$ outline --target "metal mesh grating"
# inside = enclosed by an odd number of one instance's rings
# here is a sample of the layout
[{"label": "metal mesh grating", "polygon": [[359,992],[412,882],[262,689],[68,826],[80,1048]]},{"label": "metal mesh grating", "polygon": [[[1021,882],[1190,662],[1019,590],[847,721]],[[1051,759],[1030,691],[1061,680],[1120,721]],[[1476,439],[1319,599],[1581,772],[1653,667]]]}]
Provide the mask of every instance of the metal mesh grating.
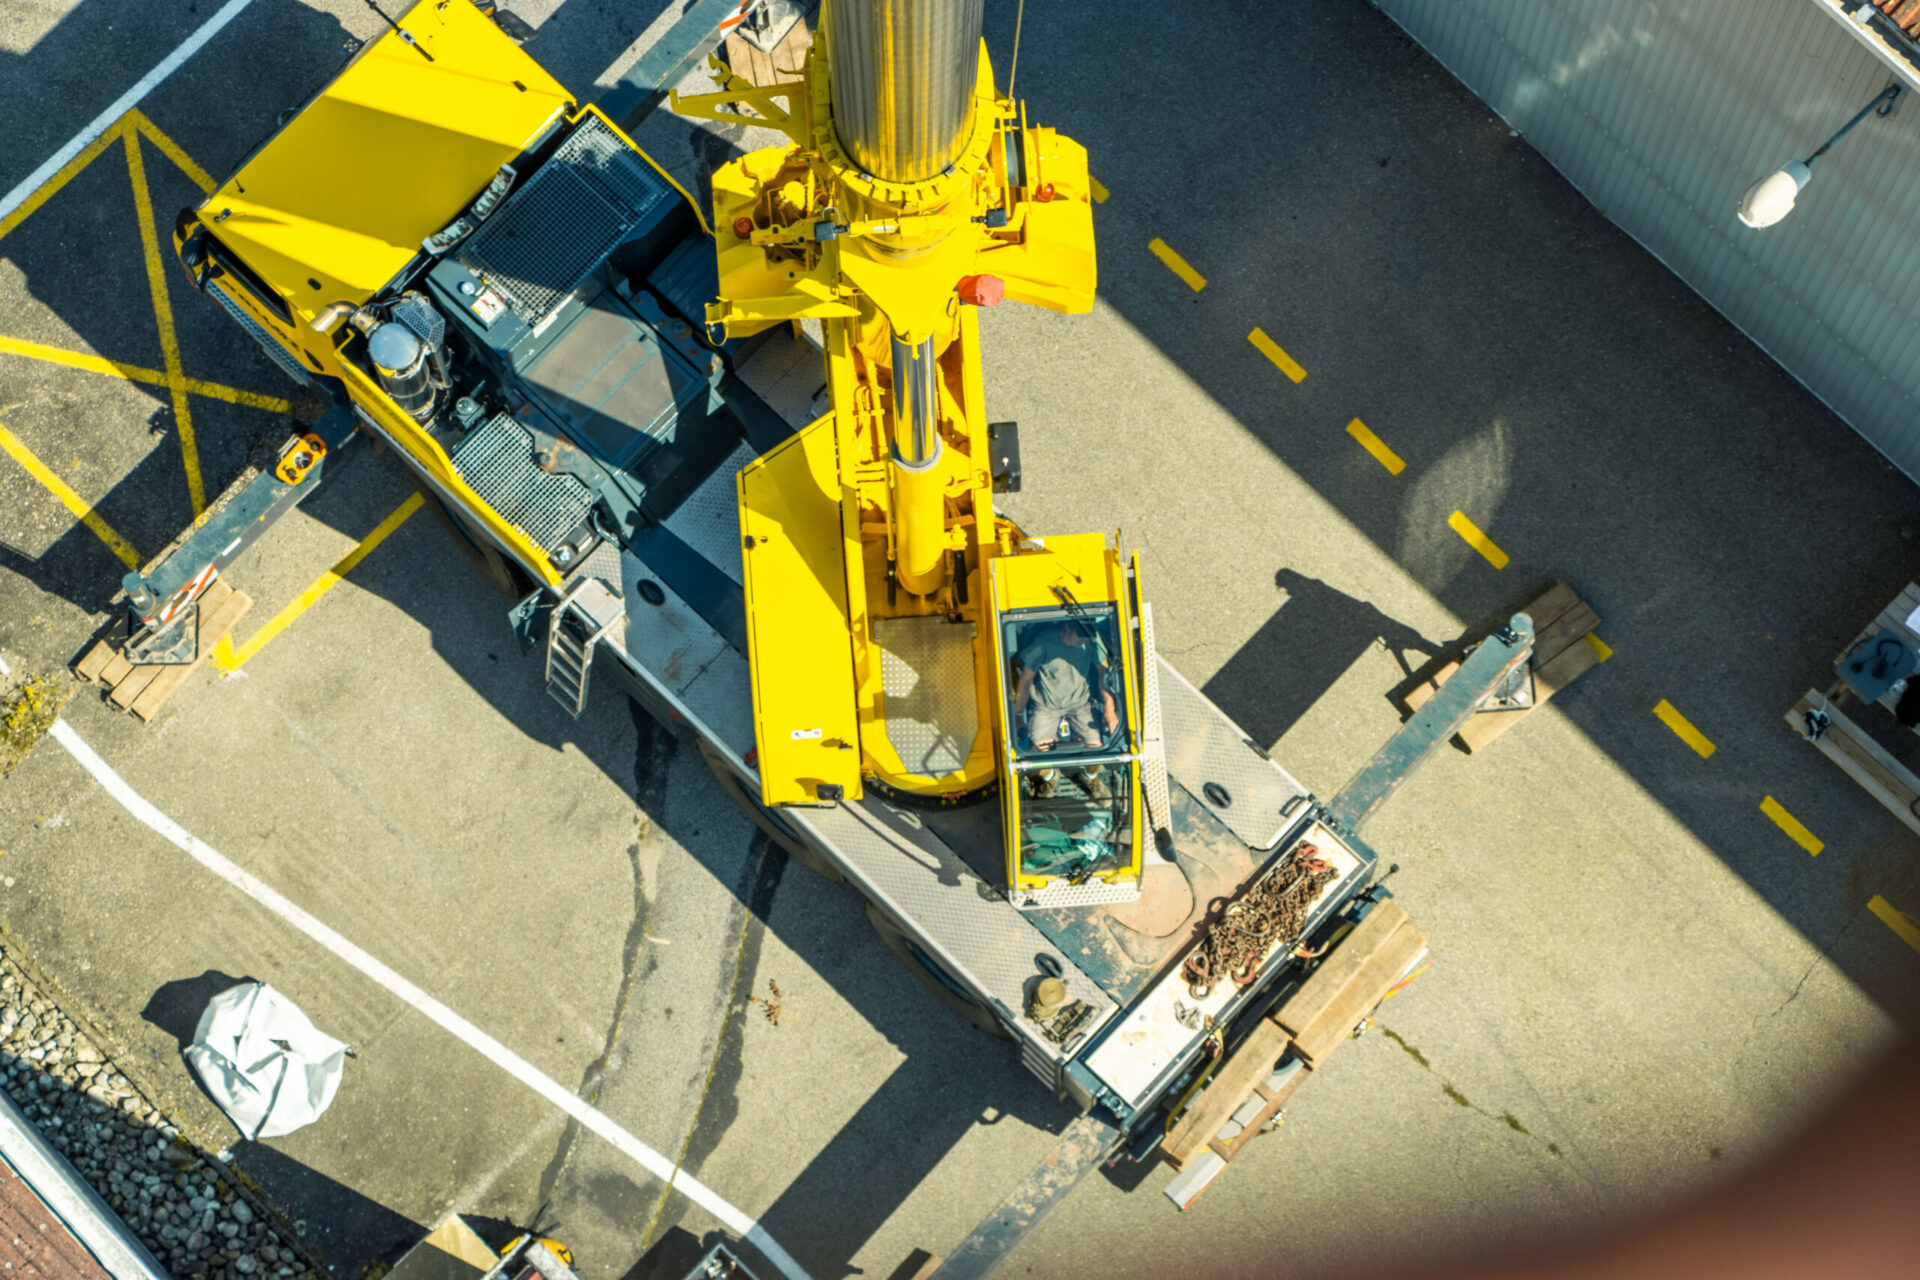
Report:
[{"label": "metal mesh grating", "polygon": [[588,116],[555,152],[554,160],[598,182],[619,203],[631,211],[634,221],[644,217],[668,194],[669,187],[663,178],[599,119]]},{"label": "metal mesh grating", "polygon": [[666,182],[599,120],[589,117],[523,185],[518,193],[467,241],[460,254],[463,263],[503,291],[516,315],[531,324],[545,316],[583,280],[628,231],[645,219],[671,191]]},{"label": "metal mesh grating", "polygon": [[533,460],[534,440],[528,431],[508,415],[499,414],[468,436],[451,460],[465,481],[493,508],[547,550],[555,547],[588,518],[592,503],[591,491],[573,475],[546,473]]},{"label": "metal mesh grating", "polygon": [[301,387],[309,385],[309,374],[296,358],[270,336],[266,329],[241,307],[227,296],[223,289],[216,286],[207,290],[242,328],[260,345],[267,356]]}]

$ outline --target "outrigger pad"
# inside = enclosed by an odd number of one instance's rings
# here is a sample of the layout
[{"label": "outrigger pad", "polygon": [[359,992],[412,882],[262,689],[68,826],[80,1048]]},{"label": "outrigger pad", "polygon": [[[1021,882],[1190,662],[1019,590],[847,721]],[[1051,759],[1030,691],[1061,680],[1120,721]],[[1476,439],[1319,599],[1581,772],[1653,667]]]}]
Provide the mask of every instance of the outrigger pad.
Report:
[{"label": "outrigger pad", "polygon": [[190,665],[198,659],[198,640],[200,604],[197,599],[182,609],[171,621],[155,631],[147,632],[136,625],[123,650],[125,657],[134,665]]}]

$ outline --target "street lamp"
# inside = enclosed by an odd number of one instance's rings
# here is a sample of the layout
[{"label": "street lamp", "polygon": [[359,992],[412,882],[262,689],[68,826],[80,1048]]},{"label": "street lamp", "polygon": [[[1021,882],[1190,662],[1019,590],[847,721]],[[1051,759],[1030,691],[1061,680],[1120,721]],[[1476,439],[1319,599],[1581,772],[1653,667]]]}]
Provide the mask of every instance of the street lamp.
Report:
[{"label": "street lamp", "polygon": [[1883,117],[1890,114],[1903,88],[1897,83],[1890,85],[1864,107],[1804,161],[1794,161],[1750,186],[1741,199],[1738,212],[1741,222],[1751,228],[1759,229],[1775,224],[1792,211],[1797,194],[1810,182],[1812,164],[1871,113]]}]

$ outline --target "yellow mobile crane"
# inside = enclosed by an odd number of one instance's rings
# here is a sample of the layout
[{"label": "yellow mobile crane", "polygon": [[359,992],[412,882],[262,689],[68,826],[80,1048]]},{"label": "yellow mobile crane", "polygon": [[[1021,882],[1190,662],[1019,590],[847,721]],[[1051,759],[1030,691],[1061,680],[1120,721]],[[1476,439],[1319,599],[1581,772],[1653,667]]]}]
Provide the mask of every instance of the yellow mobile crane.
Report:
[{"label": "yellow mobile crane", "polygon": [[1141,868],[1141,725],[1134,643],[1139,623],[1138,574],[1100,534],[1030,539],[994,509],[996,439],[985,412],[977,310],[1009,298],[1072,314],[1091,310],[1096,273],[1086,151],[1054,130],[1029,125],[1019,104],[999,94],[981,34],[981,2],[873,4],[830,0],[801,82],[758,88],[729,75],[723,92],[671,101],[676,112],[729,121],[743,105],[791,140],[723,165],[712,179],[720,299],[705,309],[714,333],[732,339],[808,318],[823,323],[832,412],[739,474],[745,578],[762,799],[771,806],[860,797],[867,778],[888,794],[954,800],[1000,783],[1010,886],[1020,903],[1043,903],[1055,878],[1100,885],[1077,901],[1135,897]]},{"label": "yellow mobile crane", "polygon": [[[174,247],[190,278],[326,407],[257,478],[236,483],[172,549],[126,578],[130,663],[193,662],[197,598],[364,433],[386,443],[499,583],[521,588],[508,621],[543,661],[549,694],[577,716],[597,675],[693,742],[749,817],[798,860],[860,893],[877,931],[943,1002],[1015,1048],[1042,1084],[1084,1109],[1057,1152],[948,1262],[949,1275],[981,1275],[1079,1176],[1118,1153],[1138,1159],[1236,1113],[1241,1091],[1278,1078],[1275,1011],[1387,897],[1359,825],[1527,656],[1525,617],[1498,631],[1337,797],[1323,804],[1155,651],[1137,567],[1103,534],[1030,536],[994,511],[993,496],[1020,484],[1017,433],[986,420],[978,309],[1010,298],[1072,314],[1090,308],[1096,276],[1086,154],[998,92],[981,38],[981,0],[824,0],[821,34],[798,83],[757,89],[720,72],[720,92],[675,101],[682,111],[738,123],[747,112],[789,140],[720,167],[707,212],[621,129],[686,64],[684,48],[652,52],[599,104],[581,104],[520,47],[526,27],[476,0],[421,0],[366,46],[175,227]],[[740,0],[689,0],[681,26],[728,21]]]}]

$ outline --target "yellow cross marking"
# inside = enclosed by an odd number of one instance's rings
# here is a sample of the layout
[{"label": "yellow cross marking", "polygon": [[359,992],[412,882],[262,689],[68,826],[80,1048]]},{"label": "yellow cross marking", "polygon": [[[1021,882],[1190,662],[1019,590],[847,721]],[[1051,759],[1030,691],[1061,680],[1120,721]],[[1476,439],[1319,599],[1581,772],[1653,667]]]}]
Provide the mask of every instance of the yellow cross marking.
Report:
[{"label": "yellow cross marking", "polygon": [[1205,288],[1208,281],[1182,257],[1161,239],[1157,237],[1150,241],[1149,248],[1162,262],[1193,290],[1197,292]]},{"label": "yellow cross marking", "polygon": [[1825,845],[1770,795],[1761,800],[1760,809],[1792,839],[1811,855],[1817,856]]},{"label": "yellow cross marking", "polygon": [[1678,737],[1703,758],[1710,757],[1717,749],[1714,743],[1696,728],[1666,700],[1662,699],[1654,709],[1654,714],[1664,722]]},{"label": "yellow cross marking", "polygon": [[178,341],[167,289],[165,268],[160,254],[157,228],[137,129],[131,128],[131,116],[121,129],[136,207],[156,327],[162,347],[167,380],[195,519],[205,511],[206,501]]},{"label": "yellow cross marking", "polygon": [[[167,385],[167,373],[104,358],[93,354],[76,352],[27,340],[0,336],[0,355],[14,355],[152,385]],[[188,377],[184,383],[189,393],[234,404],[280,413],[291,412],[291,404],[286,398],[251,392]]]},{"label": "yellow cross marking", "polygon": [[1463,512],[1456,509],[1449,518],[1448,524],[1456,533],[1497,569],[1505,568],[1511,558],[1478,528]]},{"label": "yellow cross marking", "polygon": [[1609,645],[1592,632],[1588,632],[1583,637],[1596,653],[1599,661],[1603,663],[1609,660],[1614,651]]},{"label": "yellow cross marking", "polygon": [[1090,174],[1088,178],[1091,197],[1095,203],[1104,203],[1109,199],[1110,193],[1106,187]]},{"label": "yellow cross marking", "polygon": [[[210,175],[140,110],[135,107],[65,164],[13,212],[0,220],[0,239],[12,232],[117,141],[123,148],[133,193],[154,319],[163,354],[163,370],[150,370],[84,353],[68,351],[24,340],[0,337],[0,353],[18,355],[168,388],[192,507],[197,520],[205,511],[206,497],[188,396],[199,395],[282,413],[291,409],[287,399],[243,391],[185,376],[167,288],[159,225],[155,217],[140,139],[148,140],[204,192],[211,193],[216,185]],[[45,475],[35,472],[36,477],[72,509],[74,504]]]},{"label": "yellow cross marking", "polygon": [[137,570],[141,565],[140,557],[132,545],[95,512],[91,505],[55,474],[16,436],[0,424],[0,449],[12,457],[90,529],[131,569]]},{"label": "yellow cross marking", "polygon": [[1261,328],[1256,327],[1248,334],[1248,341],[1296,384],[1302,381],[1307,372]]},{"label": "yellow cross marking", "polygon": [[416,492],[392,512],[352,550],[235,650],[230,637],[223,638],[210,655],[212,662],[225,673],[235,672],[276,637],[290,624],[341,581],[343,577],[423,505],[423,495]]}]

